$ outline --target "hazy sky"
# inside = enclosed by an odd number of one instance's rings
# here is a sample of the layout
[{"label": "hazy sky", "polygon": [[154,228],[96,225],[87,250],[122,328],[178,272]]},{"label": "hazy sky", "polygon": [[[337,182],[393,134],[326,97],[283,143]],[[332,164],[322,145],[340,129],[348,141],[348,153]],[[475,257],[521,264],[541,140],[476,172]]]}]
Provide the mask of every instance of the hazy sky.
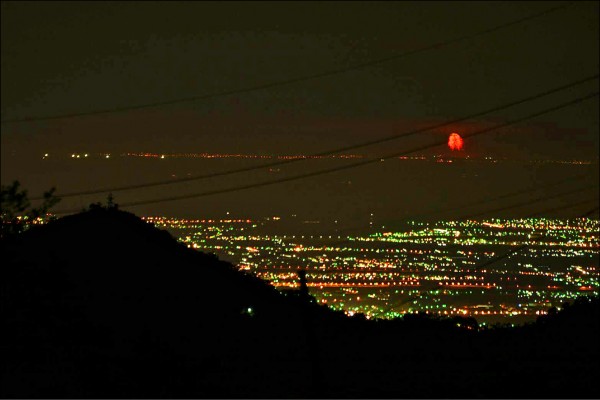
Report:
[{"label": "hazy sky", "polygon": [[[157,102],[255,86],[355,65],[477,32],[566,3],[561,2],[501,2],[2,2],[1,95],[2,120],[76,113]],[[89,176],[75,177],[77,168],[67,176],[47,165],[36,167],[30,163],[44,153],[152,151],[157,152],[195,152],[298,153],[351,144],[476,112],[598,73],[599,65],[598,2],[576,2],[570,6],[529,21],[485,35],[376,66],[317,79],[241,94],[156,108],[38,122],[2,124],[2,183],[15,178],[31,184],[33,192],[56,183],[66,190],[93,188],[97,183]],[[598,98],[520,125],[468,141],[466,150],[475,156],[489,155],[513,158],[598,158]],[[552,96],[469,122],[421,135],[418,140],[426,142],[454,131],[465,132],[539,110],[599,90],[597,80]],[[141,169],[126,179],[152,181],[169,173],[153,167]],[[359,151],[373,155],[403,148],[403,140]],[[104,184],[124,183],[118,174],[103,177]]]}]

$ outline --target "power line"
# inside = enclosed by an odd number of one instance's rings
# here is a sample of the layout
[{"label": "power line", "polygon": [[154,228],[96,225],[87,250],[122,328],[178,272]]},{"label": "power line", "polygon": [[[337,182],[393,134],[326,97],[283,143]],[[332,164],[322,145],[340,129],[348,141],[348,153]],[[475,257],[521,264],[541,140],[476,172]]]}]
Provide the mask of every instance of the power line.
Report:
[{"label": "power line", "polygon": [[[548,209],[543,210],[530,215],[530,217],[534,217],[542,215],[548,213],[576,207],[585,204],[595,201],[597,205],[598,201],[598,197],[593,199],[589,199],[581,201],[576,203],[572,203],[565,205]],[[582,218],[587,217],[593,213],[592,211],[592,213],[588,213],[584,216],[579,218]]]},{"label": "power line", "polygon": [[[457,210],[463,210],[502,199],[518,196],[522,194],[531,193],[546,188],[558,186],[566,182],[574,182],[589,175],[587,174],[577,174],[561,180],[547,184],[534,187],[523,190],[507,193],[497,196],[451,208],[444,208],[434,211],[410,216],[410,220],[413,220],[438,214],[442,212]],[[321,236],[333,236],[341,234],[356,233],[363,232],[367,229],[371,229],[371,227],[367,227],[362,224],[348,227],[325,233]],[[588,200],[578,203],[574,203],[567,206],[562,206],[547,210],[542,211],[542,213],[561,210],[562,209],[569,208],[588,203],[592,200]],[[333,246],[351,241],[345,239],[332,242],[326,245]],[[504,208],[503,210],[520,207],[524,204],[518,203]],[[489,214],[498,210],[491,209],[478,214],[480,215]],[[470,218],[474,215],[466,216],[466,214],[458,217],[458,219]],[[558,196],[542,197],[542,199],[548,199],[554,197]],[[574,194],[571,192],[559,194],[561,195]]]},{"label": "power line", "polygon": [[[526,203],[520,203],[501,208],[500,210],[506,210],[520,207],[526,204],[536,203],[547,200],[580,192],[588,189],[592,189],[594,187],[585,187],[574,190],[559,193],[555,195],[537,198]],[[553,212],[571,208],[589,203],[595,199],[588,199],[583,201],[579,202],[543,210],[529,215],[523,218],[529,218],[550,212]],[[473,218],[475,216],[479,216],[493,213],[499,211],[498,209],[494,209],[473,215],[462,215],[456,218],[456,220]],[[347,238],[342,240],[338,240],[333,242],[327,243],[327,246],[338,246],[343,244],[356,242],[354,240]],[[354,229],[350,228],[343,231],[347,232],[363,232],[365,227],[360,227],[360,229]],[[584,217],[589,215],[588,213]],[[390,247],[389,245],[384,247]],[[533,191],[538,189],[534,189]]]},{"label": "power line", "polygon": [[[230,188],[208,191],[195,194],[168,197],[168,198],[145,201],[132,202],[123,206],[133,206],[168,201],[207,196],[260,187],[302,179],[353,168],[379,162],[379,160],[367,160],[356,163],[325,169],[279,179],[238,186]],[[573,105],[577,104],[594,97],[598,96],[599,92],[595,92],[576,99],[511,121],[489,128],[463,135],[465,138],[479,135],[512,125],[539,116]],[[424,150],[445,144],[445,140],[426,145],[380,157],[383,160]]]},{"label": "power line", "polygon": [[[566,182],[575,182],[590,175],[588,174],[576,174],[560,180],[531,188],[506,193],[479,201],[465,204],[456,207],[444,208],[429,212],[410,216],[410,220],[415,220],[420,218],[427,217],[444,212],[459,210],[463,210],[491,202],[503,199],[537,191],[541,189],[558,186]],[[320,236],[335,236],[362,233],[367,229],[372,231],[373,227],[367,227],[363,224],[358,225],[354,225],[324,233]],[[546,213],[571,208],[594,201],[589,199],[581,202],[566,205],[543,210],[530,216],[535,216]],[[333,242],[328,242],[326,246],[335,246],[352,242],[352,240],[347,239],[337,240]],[[540,199],[546,200],[564,195],[568,195],[581,190],[579,189],[572,191],[564,192],[557,195],[540,197]],[[537,199],[524,203],[518,203],[501,209],[502,211],[539,201]],[[499,211],[497,208],[479,213],[478,216],[488,214]],[[473,215],[468,216],[462,215],[455,219],[471,218]]]},{"label": "power line", "polygon": [[585,173],[570,176],[561,180],[538,186],[521,190],[510,192],[499,196],[486,199],[453,207],[440,209],[433,211],[416,215],[411,217],[413,219],[429,216],[451,211],[459,210],[463,210],[467,207],[477,206],[483,204],[519,195],[536,191],[541,189],[554,187],[566,182],[570,182],[577,181],[590,175]]},{"label": "power line", "polygon": [[1,121],[2,124],[11,123],[43,121],[121,112],[147,108],[152,108],[175,104],[193,102],[227,96],[247,93],[322,78],[362,69],[389,62],[443,47],[484,35],[532,20],[571,6],[574,2],[564,4],[499,25],[466,35],[440,42],[402,53],[346,67],[278,81],[252,86],[246,88],[216,92],[203,95],[181,98],[172,100],[99,110],[42,117],[34,117],[7,119]]},{"label": "power line", "polygon": [[[239,191],[293,181],[354,168],[378,162],[380,160],[365,160],[356,163],[325,169],[278,179],[219,189],[196,193],[148,200],[138,201],[121,204],[121,207],[128,207],[194,198],[203,197]],[[594,92],[543,110],[488,128],[467,134],[463,135],[466,138],[480,135],[521,122],[577,104],[598,96],[599,92]],[[387,155],[381,158],[383,160],[424,150],[439,146],[445,144],[445,140],[440,142],[439,140],[433,143]],[[65,210],[55,214],[64,214],[81,210]]]},{"label": "power line", "polygon": [[504,211],[509,209],[516,208],[537,203],[553,199],[564,196],[582,192],[597,187],[597,185],[594,187],[586,186],[575,189],[574,190],[564,191],[550,196],[546,195],[536,198],[532,200],[528,200],[523,202],[490,210],[476,213],[463,217],[468,219],[483,215],[494,212]]},{"label": "power line", "polygon": [[588,216],[592,215],[600,210],[600,207],[596,206],[596,207],[590,210],[586,213],[585,212],[584,217],[588,217]]},{"label": "power line", "polygon": [[[410,131],[356,144],[310,154],[308,158],[312,157],[325,156],[383,143],[394,140],[411,136],[444,127],[508,108],[531,101],[598,79],[599,74],[596,74],[532,95],[482,111],[445,122]],[[305,159],[290,159],[260,165],[240,168],[230,170],[175,179],[109,188],[73,192],[57,195],[63,198],[78,196],[139,189],[164,185],[168,185],[191,181],[195,181],[246,172],[288,164],[304,160]],[[44,197],[36,197],[31,200],[40,200]]]}]

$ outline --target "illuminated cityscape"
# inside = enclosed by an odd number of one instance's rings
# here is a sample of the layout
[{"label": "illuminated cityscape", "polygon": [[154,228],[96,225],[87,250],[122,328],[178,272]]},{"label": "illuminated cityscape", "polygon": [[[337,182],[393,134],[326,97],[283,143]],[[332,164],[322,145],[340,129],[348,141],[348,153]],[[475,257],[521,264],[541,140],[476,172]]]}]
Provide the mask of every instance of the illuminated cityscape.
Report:
[{"label": "illuminated cityscape", "polygon": [[166,2],[2,1],[2,86],[0,150],[0,298],[2,321],[0,399],[88,398],[95,399],[361,399],[600,398],[600,157],[599,110],[600,2],[368,2]]},{"label": "illuminated cityscape", "polygon": [[[402,229],[355,235],[337,233],[317,234],[282,234],[280,217],[270,217],[260,221],[245,219],[196,220],[147,216],[146,221],[170,232],[190,247],[215,254],[262,278],[281,290],[291,290],[298,287],[297,270],[306,269],[310,292],[318,302],[351,315],[362,313],[368,318],[393,318],[408,312],[420,312],[445,316],[472,316],[482,323],[521,323],[532,321],[553,306],[557,308],[581,295],[599,295],[599,221],[585,218],[564,220],[540,218],[536,219],[445,221],[432,223],[411,221]],[[520,246],[527,246],[503,259],[492,263],[494,259]],[[319,221],[301,221],[307,225]]]}]

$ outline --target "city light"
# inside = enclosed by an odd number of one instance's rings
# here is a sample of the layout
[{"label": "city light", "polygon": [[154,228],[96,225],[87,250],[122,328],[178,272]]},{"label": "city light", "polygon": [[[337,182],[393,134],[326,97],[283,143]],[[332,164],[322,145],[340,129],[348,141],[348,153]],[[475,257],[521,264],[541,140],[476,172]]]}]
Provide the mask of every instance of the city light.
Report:
[{"label": "city light", "polygon": [[[300,267],[306,270],[310,293],[321,303],[350,314],[362,313],[371,318],[393,318],[409,312],[419,311],[446,316],[474,316],[481,322],[515,321],[520,323],[533,320],[552,306],[558,306],[583,294],[599,295],[599,221],[585,218],[565,220],[537,218],[503,220],[499,219],[427,222],[412,221],[402,230],[351,236],[327,235],[269,234],[269,229],[285,218],[271,217],[256,221],[248,219],[184,219],[147,216],[146,221],[171,232],[189,247],[214,254],[235,264],[242,270],[249,271],[280,289],[299,289],[297,272]],[[483,269],[479,266],[521,244],[529,247]]]}]

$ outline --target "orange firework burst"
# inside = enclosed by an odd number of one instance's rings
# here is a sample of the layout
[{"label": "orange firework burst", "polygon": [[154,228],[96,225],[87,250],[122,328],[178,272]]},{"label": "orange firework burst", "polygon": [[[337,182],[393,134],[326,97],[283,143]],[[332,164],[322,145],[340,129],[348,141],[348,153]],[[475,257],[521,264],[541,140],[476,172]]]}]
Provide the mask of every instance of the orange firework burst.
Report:
[{"label": "orange firework burst", "polygon": [[463,146],[463,141],[462,137],[458,134],[457,133],[453,133],[449,136],[448,143],[448,147],[453,151],[457,150],[462,150]]}]

